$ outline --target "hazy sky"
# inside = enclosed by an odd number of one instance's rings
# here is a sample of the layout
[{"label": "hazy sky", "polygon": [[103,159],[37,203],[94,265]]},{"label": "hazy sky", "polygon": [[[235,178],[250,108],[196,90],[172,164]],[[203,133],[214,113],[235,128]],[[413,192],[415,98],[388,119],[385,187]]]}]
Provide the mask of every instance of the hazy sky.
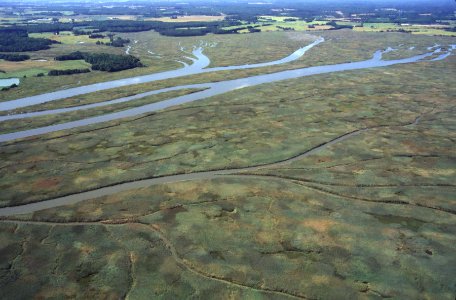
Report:
[{"label": "hazy sky", "polygon": [[[316,2],[338,2],[342,3],[357,2],[392,3],[409,3],[418,2],[441,3],[451,3],[455,4],[456,0],[206,0],[208,1],[200,0],[129,0],[98,0],[92,2],[96,3],[105,2],[150,2],[180,2],[184,3],[193,2],[270,2],[275,3],[282,2],[289,3],[293,2],[297,3]],[[73,0],[46,0],[42,1],[32,0],[18,0],[14,1],[18,3],[35,2],[45,2],[49,3],[58,2],[58,3],[65,2],[91,2],[93,1],[81,0],[83,1]]]},{"label": "hazy sky", "polygon": [[154,3],[158,2],[179,3],[205,2],[210,3],[227,3],[231,2],[244,3],[271,3],[278,4],[283,3],[284,5],[294,3],[335,3],[347,4],[354,3],[361,3],[392,4],[390,5],[399,4],[409,4],[418,3],[422,5],[426,3],[436,5],[446,5],[455,6],[456,10],[456,0],[205,0],[134,0],[61,0],[0,0],[5,3],[9,3],[13,2],[18,4],[33,3],[63,3],[67,2],[78,3],[86,3],[91,2],[95,4],[99,3],[114,2],[122,3],[123,2],[143,2]]}]

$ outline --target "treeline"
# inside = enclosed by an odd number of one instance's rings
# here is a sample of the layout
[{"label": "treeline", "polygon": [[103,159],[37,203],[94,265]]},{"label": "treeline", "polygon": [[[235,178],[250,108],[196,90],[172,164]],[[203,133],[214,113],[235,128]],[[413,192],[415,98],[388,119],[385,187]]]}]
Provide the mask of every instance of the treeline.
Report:
[{"label": "treeline", "polygon": [[51,44],[56,43],[56,42],[48,39],[40,38],[32,38],[28,37],[28,33],[25,29],[21,29],[10,27],[6,28],[0,28],[0,52],[14,52],[35,51],[49,49]]},{"label": "treeline", "polygon": [[166,26],[154,29],[162,35],[169,36],[200,36],[205,35],[209,33],[218,34],[232,33],[235,31],[225,30],[221,28],[225,27],[238,26],[243,24],[238,21],[219,21],[217,22],[196,22],[168,23],[164,23]]},{"label": "treeline", "polygon": [[58,61],[77,60],[84,60],[88,53],[77,51],[75,52],[74,52],[67,54],[56,56],[54,59]]},{"label": "treeline", "polygon": [[72,31],[78,34],[86,34],[81,28],[92,30],[91,35],[98,34],[102,32],[137,32],[154,30],[163,35],[174,36],[203,35],[210,33],[226,33],[221,29],[224,27],[241,25],[241,21],[233,20],[210,22],[171,22],[149,21],[110,20],[103,21],[89,21],[73,23],[61,23],[57,22],[53,23],[28,24],[15,27],[10,27],[11,30],[24,31],[31,33],[51,32],[58,33],[61,31]]},{"label": "treeline", "polygon": [[0,59],[3,59],[7,61],[24,61],[30,59],[30,57],[29,55],[19,54],[0,54]]},{"label": "treeline", "polygon": [[29,33],[36,33],[51,32],[58,33],[61,31],[71,31],[75,28],[76,28],[75,24],[71,23],[64,23],[57,22],[53,23],[42,23],[34,24],[22,25],[15,28],[26,30]]},{"label": "treeline", "polygon": [[89,37],[90,39],[94,39],[105,38],[105,35],[101,34],[93,33],[89,35]]},{"label": "treeline", "polygon": [[261,31],[261,29],[258,29],[263,26],[268,26],[273,24],[270,23],[265,23],[261,25],[245,25],[237,27],[232,28],[228,30],[224,30],[224,29],[217,31],[216,34],[235,34],[239,33],[239,31],[247,29],[250,33],[262,32]]},{"label": "treeline", "polygon": [[286,27],[280,26],[276,26],[276,28],[281,29],[284,31],[293,31],[296,30],[292,27]]},{"label": "treeline", "polygon": [[107,31],[112,32],[136,32],[154,30],[165,36],[198,36],[205,35],[209,33],[226,33],[221,29],[224,27],[241,25],[240,21],[228,21],[206,22],[170,22],[148,21],[138,21],[116,20],[109,20],[107,21],[98,21],[90,22],[90,26],[95,29],[94,33]]},{"label": "treeline", "polygon": [[13,85],[1,88],[1,91],[7,91],[14,88],[16,88],[19,86],[16,84],[11,84]]},{"label": "treeline", "polygon": [[48,72],[48,75],[51,76],[71,75],[74,74],[86,73],[90,72],[90,69],[69,69],[65,70],[52,70]]},{"label": "treeline", "polygon": [[202,36],[207,34],[211,32],[212,31],[207,28],[199,28],[195,29],[189,28],[174,28],[170,29],[167,29],[159,31],[161,35],[168,36],[180,37],[189,36]]},{"label": "treeline", "polygon": [[68,60],[84,60],[91,64],[92,70],[97,70],[110,72],[114,72],[143,66],[139,59],[133,56],[129,55],[119,55],[104,53],[93,53],[81,52],[77,51],[72,53],[55,57],[55,60],[61,61]]},{"label": "treeline", "polygon": [[338,24],[334,21],[329,21],[331,22],[327,22],[326,25],[328,25],[334,27],[329,30],[349,29],[353,29],[354,26],[352,25],[342,25]]}]

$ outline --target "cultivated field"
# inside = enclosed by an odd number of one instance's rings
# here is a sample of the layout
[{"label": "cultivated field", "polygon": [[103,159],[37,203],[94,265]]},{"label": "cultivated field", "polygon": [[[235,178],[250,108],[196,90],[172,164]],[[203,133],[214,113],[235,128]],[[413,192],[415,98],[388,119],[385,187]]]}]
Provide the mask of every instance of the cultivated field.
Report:
[{"label": "cultivated field", "polygon": [[168,17],[152,18],[144,18],[145,21],[152,21],[173,22],[207,22],[224,20],[226,16],[216,16],[196,15],[190,15],[186,16],[178,16],[175,18]]}]

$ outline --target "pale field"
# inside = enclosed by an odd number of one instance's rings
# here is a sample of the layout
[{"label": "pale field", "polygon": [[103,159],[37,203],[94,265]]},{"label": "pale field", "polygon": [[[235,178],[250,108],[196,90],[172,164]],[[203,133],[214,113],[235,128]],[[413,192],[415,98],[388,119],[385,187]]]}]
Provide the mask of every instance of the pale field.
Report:
[{"label": "pale field", "polygon": [[151,18],[146,18],[143,20],[148,21],[152,21],[173,22],[205,22],[216,21],[220,21],[225,19],[225,16],[214,16],[194,15],[190,15],[188,16],[180,16],[179,15],[177,19],[172,19],[171,17]]},{"label": "pale field", "polygon": [[109,38],[102,38],[92,39],[87,35],[75,35],[71,32],[67,31],[61,31],[58,36],[52,33],[33,33],[29,34],[30,37],[35,38],[45,38],[57,41],[63,44],[68,44],[72,45],[77,44],[96,44],[97,40],[104,43],[108,43],[110,41]]}]

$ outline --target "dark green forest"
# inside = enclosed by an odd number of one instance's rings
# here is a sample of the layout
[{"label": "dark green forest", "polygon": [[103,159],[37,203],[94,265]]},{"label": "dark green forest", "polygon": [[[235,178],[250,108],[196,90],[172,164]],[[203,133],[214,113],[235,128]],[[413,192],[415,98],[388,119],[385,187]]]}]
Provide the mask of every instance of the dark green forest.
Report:
[{"label": "dark green forest", "polygon": [[[234,20],[211,22],[171,22],[149,21],[108,20],[106,21],[95,21],[72,23],[64,23],[56,22],[14,26],[9,29],[23,32],[34,33],[51,32],[58,33],[62,31],[72,31],[77,34],[83,34],[89,29],[91,35],[98,34],[102,32],[137,32],[154,30],[163,35],[172,36],[194,35],[198,36],[210,33],[225,33],[222,27],[241,25],[241,22]],[[84,28],[83,32],[80,28]]]},{"label": "dark green forest", "polygon": [[30,59],[30,57],[29,55],[21,54],[0,54],[0,59],[2,59],[8,61],[24,61]]},{"label": "dark green forest", "polygon": [[92,70],[97,70],[101,71],[114,72],[143,66],[139,59],[133,56],[129,55],[119,55],[104,53],[93,53],[81,52],[77,51],[69,54],[55,57],[55,60],[61,61],[70,60],[84,60],[91,64]]},{"label": "dark green forest", "polygon": [[9,27],[11,28],[0,28],[0,52],[14,52],[35,51],[49,49],[51,44],[56,43],[56,42],[48,39],[40,38],[29,38],[27,30],[19,28]]}]

